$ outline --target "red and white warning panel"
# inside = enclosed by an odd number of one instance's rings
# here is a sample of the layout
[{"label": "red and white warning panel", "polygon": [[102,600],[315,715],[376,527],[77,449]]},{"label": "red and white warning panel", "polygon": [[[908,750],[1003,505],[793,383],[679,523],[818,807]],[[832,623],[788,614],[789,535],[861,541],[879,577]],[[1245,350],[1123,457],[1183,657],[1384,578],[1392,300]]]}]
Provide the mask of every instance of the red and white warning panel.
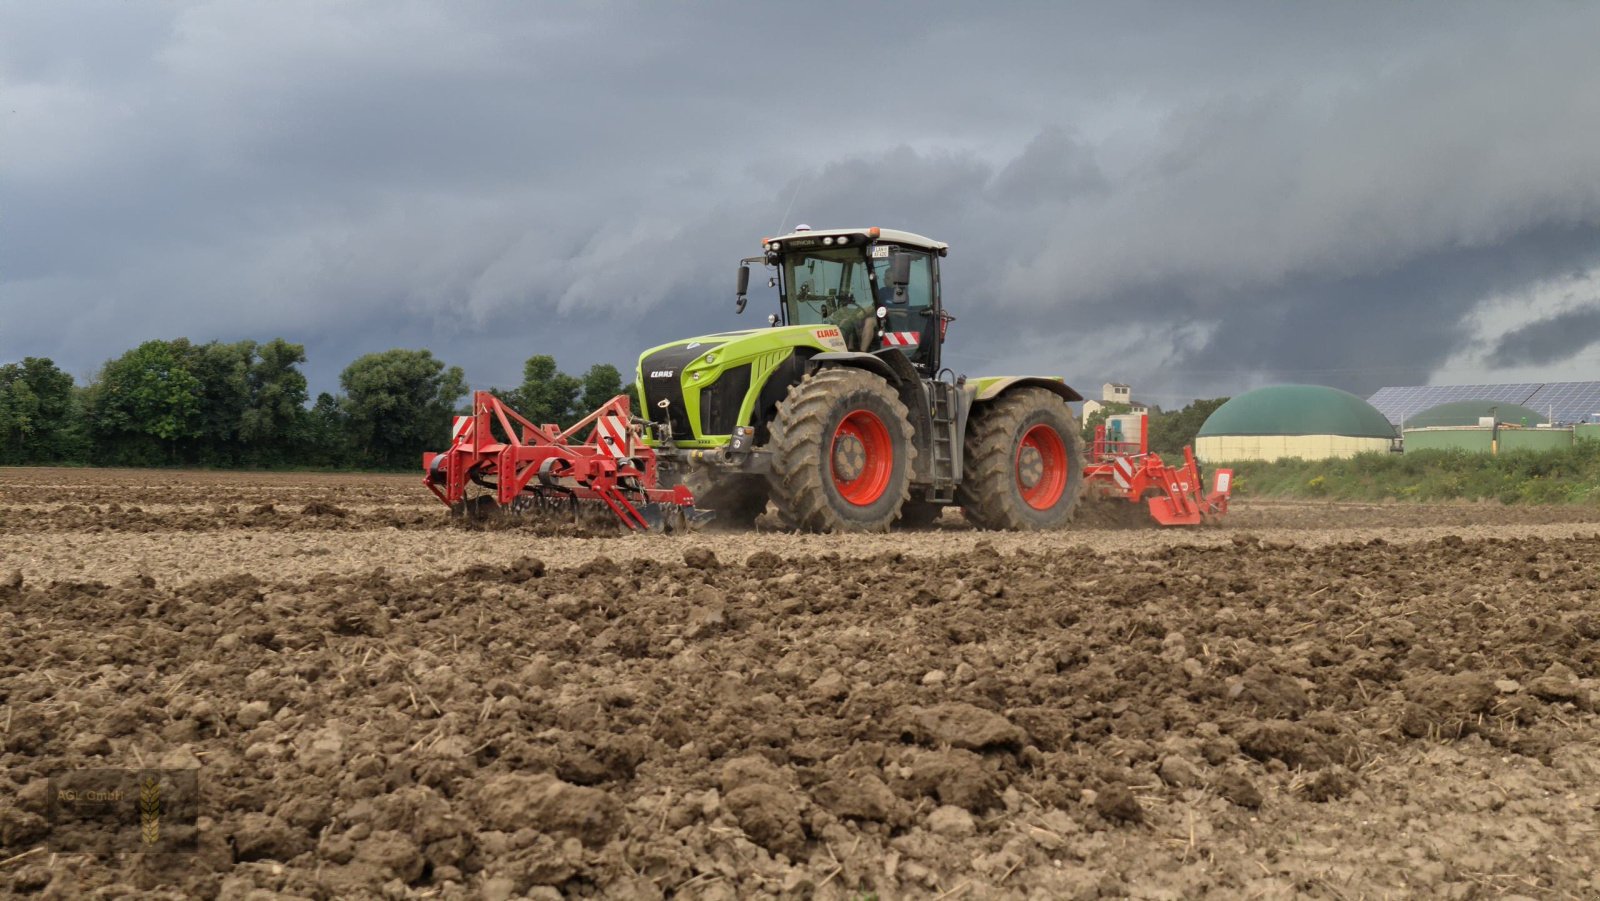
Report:
[{"label": "red and white warning panel", "polygon": [[596,428],[597,443],[609,451],[612,458],[623,459],[632,455],[627,424],[617,415],[606,415],[599,418]]},{"label": "red and white warning panel", "polygon": [[884,346],[893,347],[906,347],[920,345],[920,334],[914,331],[898,331],[896,332],[884,332],[882,336]]}]

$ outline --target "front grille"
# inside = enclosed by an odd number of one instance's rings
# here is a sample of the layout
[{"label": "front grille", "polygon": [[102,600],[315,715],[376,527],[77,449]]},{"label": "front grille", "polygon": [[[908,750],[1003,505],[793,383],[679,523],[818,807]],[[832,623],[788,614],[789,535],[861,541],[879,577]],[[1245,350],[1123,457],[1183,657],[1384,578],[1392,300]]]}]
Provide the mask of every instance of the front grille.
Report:
[{"label": "front grille", "polygon": [[[696,437],[685,406],[682,385],[682,368],[716,346],[694,341],[693,345],[679,345],[663,349],[642,359],[640,363],[645,406],[644,415],[654,422],[660,422],[664,415],[669,423],[673,440],[682,441],[692,440]],[[668,401],[665,413],[659,405],[663,400]]]},{"label": "front grille", "polygon": [[695,437],[687,416],[681,384],[676,378],[651,380],[647,378],[644,382],[645,415],[652,421],[660,422],[663,416],[663,411],[659,404],[664,400],[669,401],[665,414],[671,429],[671,434],[674,440],[690,440]]},{"label": "front grille", "polygon": [[751,378],[751,364],[747,364],[724,371],[717,380],[702,390],[700,396],[700,407],[702,435],[730,435],[738,424],[738,415],[744,399],[748,392]]}]

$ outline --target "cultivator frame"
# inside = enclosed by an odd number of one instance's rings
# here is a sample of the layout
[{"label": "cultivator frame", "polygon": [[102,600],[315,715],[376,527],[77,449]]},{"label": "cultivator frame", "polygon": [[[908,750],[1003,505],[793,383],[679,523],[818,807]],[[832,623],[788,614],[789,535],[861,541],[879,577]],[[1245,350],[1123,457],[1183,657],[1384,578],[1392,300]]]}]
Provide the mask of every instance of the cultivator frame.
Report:
[{"label": "cultivator frame", "polygon": [[[423,453],[424,485],[452,510],[467,512],[469,484],[491,489],[494,508],[512,511],[566,507],[576,509],[580,503],[594,502],[610,510],[629,530],[670,531],[684,527],[693,511],[694,499],[687,487],[660,488],[656,452],[642,441],[644,430],[652,425],[632,415],[629,395],[618,395],[564,431],[556,424],[536,425],[485,390],[473,394],[472,414],[453,419],[451,447],[442,453]],[[575,440],[587,429],[587,439]]]},{"label": "cultivator frame", "polygon": [[1138,442],[1108,440],[1106,424],[1097,425],[1095,437],[1084,472],[1086,491],[1091,498],[1113,503],[1146,503],[1150,516],[1163,526],[1197,525],[1224,517],[1227,512],[1233,474],[1231,469],[1215,470],[1212,492],[1203,494],[1204,483],[1198,462],[1189,447],[1183,448],[1184,462],[1181,466],[1169,465],[1148,448],[1148,420],[1146,416],[1140,426]]}]

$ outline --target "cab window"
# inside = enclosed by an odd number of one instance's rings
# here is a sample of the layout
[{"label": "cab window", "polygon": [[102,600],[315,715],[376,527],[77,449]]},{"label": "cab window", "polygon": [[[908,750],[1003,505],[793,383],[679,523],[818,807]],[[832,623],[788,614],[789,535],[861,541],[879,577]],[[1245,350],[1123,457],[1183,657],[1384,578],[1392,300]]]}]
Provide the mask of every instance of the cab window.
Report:
[{"label": "cab window", "polygon": [[[933,304],[931,265],[930,256],[924,253],[900,249],[896,252],[911,256],[910,274],[905,297],[905,307],[927,309]],[[880,305],[890,306],[892,312],[894,303],[894,289],[889,280],[889,258],[879,257],[872,260]]]}]

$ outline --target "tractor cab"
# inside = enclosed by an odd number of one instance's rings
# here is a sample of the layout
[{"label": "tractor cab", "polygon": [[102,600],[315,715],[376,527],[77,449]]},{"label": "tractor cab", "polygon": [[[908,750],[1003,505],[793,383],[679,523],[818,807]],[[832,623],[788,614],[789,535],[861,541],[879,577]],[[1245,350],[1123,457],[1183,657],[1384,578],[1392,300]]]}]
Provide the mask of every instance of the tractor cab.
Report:
[{"label": "tractor cab", "polygon": [[939,259],[947,253],[948,245],[916,234],[890,229],[835,229],[815,231],[801,225],[792,233],[764,241],[765,256],[747,262],[763,262],[777,271],[772,280],[780,293],[780,312],[771,318],[775,325],[835,325],[848,350],[872,353],[896,352],[904,354],[917,369],[929,377],[938,372],[945,325],[951,318],[944,313],[939,286]]}]

